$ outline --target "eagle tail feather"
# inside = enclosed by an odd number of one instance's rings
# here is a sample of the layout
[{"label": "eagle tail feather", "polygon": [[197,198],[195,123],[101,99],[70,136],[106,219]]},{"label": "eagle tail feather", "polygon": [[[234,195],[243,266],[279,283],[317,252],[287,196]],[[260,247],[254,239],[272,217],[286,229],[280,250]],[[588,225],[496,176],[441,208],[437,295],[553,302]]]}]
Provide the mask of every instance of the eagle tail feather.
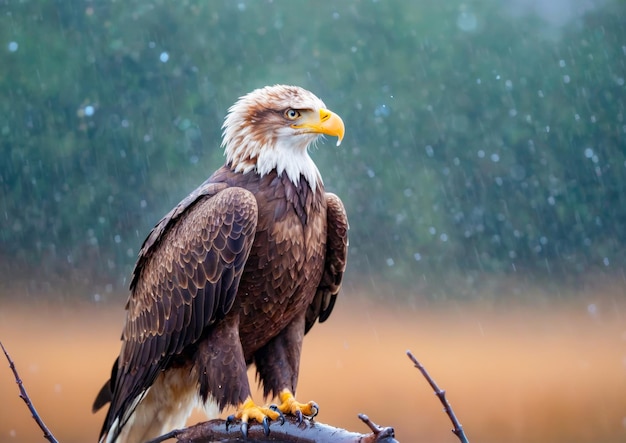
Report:
[{"label": "eagle tail feather", "polygon": [[120,426],[120,417],[116,417],[112,424],[100,440],[100,443],[133,443],[146,441],[156,438],[173,429],[183,428],[194,407],[198,406],[196,382],[191,378],[189,367],[180,367],[161,373],[150,388],[136,398],[128,409],[130,415],[124,418]]}]

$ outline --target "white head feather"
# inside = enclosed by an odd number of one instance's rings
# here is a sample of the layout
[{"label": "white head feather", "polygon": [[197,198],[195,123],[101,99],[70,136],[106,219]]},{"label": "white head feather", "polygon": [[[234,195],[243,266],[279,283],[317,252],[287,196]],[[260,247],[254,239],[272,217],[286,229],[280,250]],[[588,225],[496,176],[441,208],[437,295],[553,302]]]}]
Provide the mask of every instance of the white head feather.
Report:
[{"label": "white head feather", "polygon": [[285,173],[294,184],[298,184],[302,175],[314,191],[318,182],[322,183],[320,173],[308,153],[308,147],[318,139],[321,134],[291,128],[290,121],[285,118],[285,111],[289,109],[302,110],[310,110],[318,114],[321,109],[325,109],[324,103],[312,93],[302,88],[294,86],[276,85],[255,90],[242,97],[230,108],[223,125],[223,139],[222,143],[229,166],[236,172],[246,173],[253,171],[263,176],[275,169],[279,175]]}]

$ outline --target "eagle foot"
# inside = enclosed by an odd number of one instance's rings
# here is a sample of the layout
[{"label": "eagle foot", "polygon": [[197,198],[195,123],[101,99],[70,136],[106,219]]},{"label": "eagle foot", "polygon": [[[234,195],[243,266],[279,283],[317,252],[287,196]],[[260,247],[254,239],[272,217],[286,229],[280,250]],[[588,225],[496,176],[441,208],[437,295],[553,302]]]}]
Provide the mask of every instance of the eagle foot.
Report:
[{"label": "eagle foot", "polygon": [[237,420],[241,420],[241,431],[244,438],[248,438],[249,420],[251,419],[255,420],[263,425],[264,432],[265,436],[269,435],[270,431],[269,425],[270,421],[279,421],[281,425],[284,424],[285,420],[283,413],[280,411],[278,406],[274,405],[267,407],[257,406],[252,399],[253,398],[248,397],[245,402],[241,405],[235,413],[227,417],[225,425],[227,430]]},{"label": "eagle foot", "polygon": [[285,414],[294,415],[297,419],[298,425],[302,422],[304,417],[311,418],[315,417],[319,412],[319,407],[316,402],[311,401],[307,403],[301,403],[296,400],[292,393],[288,389],[284,389],[279,396],[281,403],[278,407],[278,410]]}]

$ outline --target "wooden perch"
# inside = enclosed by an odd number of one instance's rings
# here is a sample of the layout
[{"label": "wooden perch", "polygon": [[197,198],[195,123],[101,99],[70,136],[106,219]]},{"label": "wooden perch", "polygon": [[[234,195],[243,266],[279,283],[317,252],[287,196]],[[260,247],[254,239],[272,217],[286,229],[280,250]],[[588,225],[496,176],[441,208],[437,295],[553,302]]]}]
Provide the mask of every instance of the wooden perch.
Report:
[{"label": "wooden perch", "polygon": [[276,422],[270,425],[270,434],[266,436],[263,430],[263,426],[259,424],[251,424],[248,430],[248,439],[243,439],[240,424],[231,425],[227,430],[225,421],[220,419],[205,422],[180,430],[175,430],[147,443],[160,443],[174,438],[179,443],[192,443],[235,442],[258,443],[275,442],[308,443],[326,442],[339,443],[398,443],[394,436],[394,429],[389,427],[380,427],[374,423],[365,414],[359,414],[359,418],[370,428],[371,432],[367,434],[361,434],[304,419],[299,425],[295,417],[287,416],[283,425]]}]

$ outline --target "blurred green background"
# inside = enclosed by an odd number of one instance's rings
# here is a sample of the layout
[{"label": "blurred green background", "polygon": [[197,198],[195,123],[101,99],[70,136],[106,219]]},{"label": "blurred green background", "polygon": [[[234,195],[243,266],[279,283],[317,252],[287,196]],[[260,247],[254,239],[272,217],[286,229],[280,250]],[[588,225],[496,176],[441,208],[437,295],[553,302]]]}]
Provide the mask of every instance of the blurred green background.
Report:
[{"label": "blurred green background", "polygon": [[[219,127],[228,107],[242,94],[270,83],[297,84],[313,91],[345,119],[348,134],[342,147],[324,143],[312,153],[330,189],[342,196],[351,219],[350,276],[373,278],[420,289],[432,296],[465,295],[487,274],[576,281],[580,273],[622,273],[626,238],[626,126],[625,115],[626,15],[623,1],[530,0],[289,2],[285,1],[5,1],[0,7],[0,144],[0,272],[13,278],[25,269],[47,276],[69,276],[86,285],[104,285],[111,290],[123,287],[144,236],[160,217],[223,162]],[[441,281],[447,280],[471,289],[451,293]]]},{"label": "blurred green background", "polygon": [[[116,357],[129,276],[142,240],[161,217],[224,162],[219,129],[229,106],[252,89],[275,83],[297,84],[311,90],[344,119],[347,133],[339,149],[331,139],[311,151],[328,189],[342,197],[350,217],[350,253],[345,290],[329,322],[306,336],[300,392],[321,402],[324,421],[362,432],[355,413],[365,412],[382,425],[396,426],[400,441],[456,441],[435,399],[403,354],[410,347],[447,392],[471,438],[489,442],[624,442],[626,434],[626,284],[626,3],[622,0],[361,0],[331,1],[0,0],[0,338],[11,350],[37,407],[64,442],[94,441],[103,417],[90,414],[90,405]],[[17,394],[11,373],[0,364],[0,426],[0,441],[41,441],[41,436]]]}]

